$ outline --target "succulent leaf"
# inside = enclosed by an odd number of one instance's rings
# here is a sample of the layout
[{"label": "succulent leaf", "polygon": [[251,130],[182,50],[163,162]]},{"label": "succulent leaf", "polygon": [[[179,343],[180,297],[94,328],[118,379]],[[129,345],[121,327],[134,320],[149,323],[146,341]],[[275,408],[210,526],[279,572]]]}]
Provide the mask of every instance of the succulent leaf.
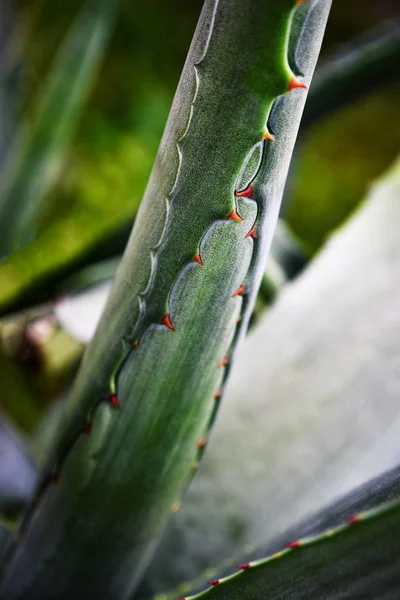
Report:
[{"label": "succulent leaf", "polygon": [[398,366],[400,323],[400,239],[398,233],[400,214],[400,165],[398,161],[373,187],[359,209],[327,242],[323,249],[296,281],[285,287],[270,310],[263,314],[239,350],[236,363],[240,367],[232,372],[204,460],[177,513],[173,515],[142,582],[140,599],[175,588],[181,581],[190,581],[232,555],[232,548],[243,549],[249,545],[257,546],[359,485],[398,463],[400,419],[398,408],[400,373]]},{"label": "succulent leaf", "polygon": [[[319,50],[330,5],[329,0],[310,0],[297,7],[293,0],[206,0],[177,92],[155,164],[125,255],[116,275],[110,297],[96,333],[87,350],[69,401],[54,453],[42,480],[39,495],[24,521],[19,542],[7,556],[0,598],[68,597],[94,595],[99,598],[127,597],[131,593],[148,561],[163,526],[190,476],[196,469],[207,442],[208,430],[213,422],[237,342],[245,332],[264,269],[279,210],[283,188],[305,98]],[[248,187],[239,190],[236,182],[249,155],[262,140],[263,158]],[[292,19],[299,34],[287,41]],[[252,32],[248,43],[241,45],[244,32]],[[256,223],[257,237],[247,236]],[[296,64],[290,65],[287,58],[296,54]],[[265,137],[266,125],[276,140]]]},{"label": "succulent leaf", "polygon": [[[67,278],[59,288],[59,300],[54,303],[54,313],[58,321],[68,334],[78,341],[86,344],[92,339],[104,308],[111,289],[112,280],[121,258],[117,258],[92,264],[79,271]],[[259,297],[261,301],[260,305],[264,306],[271,303],[277,291],[286,281],[296,277],[306,265],[308,259],[305,250],[283,221],[279,219],[271,246],[270,255],[260,289]],[[256,237],[256,229],[254,225],[246,237]],[[199,264],[204,264],[199,253],[192,258]]]},{"label": "succulent leaf", "polygon": [[[330,597],[363,598],[395,598],[400,584],[400,489],[399,468],[379,477],[353,492],[285,535],[292,537],[279,538],[268,545],[266,558],[258,557],[264,550],[259,550],[257,558],[248,558],[236,567],[234,572],[209,581],[209,587],[203,592],[181,596],[180,600],[199,600],[203,598],[213,598],[217,600],[241,600],[248,597],[257,600],[283,600],[291,598],[321,600]],[[172,600],[177,597],[173,595],[158,596],[158,600]]]}]

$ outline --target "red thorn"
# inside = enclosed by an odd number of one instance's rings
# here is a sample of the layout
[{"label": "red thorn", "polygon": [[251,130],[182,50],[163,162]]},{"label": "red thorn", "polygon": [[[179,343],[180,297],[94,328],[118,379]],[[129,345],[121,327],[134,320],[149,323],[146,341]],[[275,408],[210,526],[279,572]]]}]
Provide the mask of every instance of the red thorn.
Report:
[{"label": "red thorn", "polygon": [[246,234],[245,238],[251,237],[255,238],[256,236],[256,228],[255,224],[247,234]]},{"label": "red thorn", "polygon": [[140,348],[139,347],[139,343],[138,341],[134,341],[133,343],[133,347],[136,349]]},{"label": "red thorn", "polygon": [[165,314],[162,320],[162,324],[163,324],[170,329],[170,330],[175,331],[175,328],[172,323],[170,317],[169,313]]},{"label": "red thorn", "polygon": [[229,359],[228,355],[225,355],[218,365],[218,368],[222,368],[222,367],[227,365],[229,361]]},{"label": "red thorn", "polygon": [[209,585],[214,586],[219,585],[220,581],[221,580],[211,580],[207,583],[209,583]]},{"label": "red thorn", "polygon": [[92,431],[92,426],[91,422],[87,422],[85,426],[85,427],[84,431],[87,436],[90,436]]},{"label": "red thorn", "polygon": [[296,0],[296,5],[299,5],[305,2],[307,0]]},{"label": "red thorn", "polygon": [[244,284],[242,283],[239,287],[234,293],[232,296],[232,297],[241,296],[244,294],[245,288]]},{"label": "red thorn", "polygon": [[248,563],[244,563],[246,564],[240,564],[236,567],[241,570],[246,570],[250,568],[250,564]]},{"label": "red thorn", "polygon": [[238,214],[236,211],[236,209],[233,209],[228,216],[228,219],[240,222],[240,221],[244,221],[243,220]]},{"label": "red thorn", "polygon": [[266,140],[275,141],[275,136],[271,134],[267,128],[264,129],[263,140]]},{"label": "red thorn", "polygon": [[285,547],[288,548],[293,549],[301,547],[300,546],[300,542],[298,541],[292,541],[287,543],[286,542]]},{"label": "red thorn", "polygon": [[120,407],[120,405],[118,401],[117,397],[115,393],[112,393],[110,396],[110,401],[113,406],[117,409],[121,408]]},{"label": "red thorn", "polygon": [[51,474],[49,480],[50,478],[50,483],[54,484],[58,483],[59,479],[59,473],[57,472],[55,472]]},{"label": "red thorn", "polygon": [[193,258],[193,260],[197,262],[198,264],[203,265],[203,262],[199,253],[197,253]]},{"label": "red thorn", "polygon": [[197,442],[197,447],[200,449],[204,447],[206,443],[206,439],[207,438],[204,437],[200,438]]},{"label": "red thorn", "polygon": [[290,80],[289,82],[288,89],[289,92],[297,88],[308,89],[306,85],[298,80],[293,76]]},{"label": "red thorn", "polygon": [[350,515],[346,520],[347,523],[349,524],[353,524],[359,522],[360,519],[358,515],[356,514],[352,515]]},{"label": "red thorn", "polygon": [[242,319],[241,316],[237,316],[239,317],[236,319],[236,324],[239,324],[240,323]]},{"label": "red thorn", "polygon": [[220,398],[222,394],[222,390],[220,389],[218,389],[215,393],[213,397],[216,400]]},{"label": "red thorn", "polygon": [[249,185],[248,187],[241,191],[235,191],[235,195],[239,197],[246,197],[253,198],[253,195],[254,189],[252,185]]}]

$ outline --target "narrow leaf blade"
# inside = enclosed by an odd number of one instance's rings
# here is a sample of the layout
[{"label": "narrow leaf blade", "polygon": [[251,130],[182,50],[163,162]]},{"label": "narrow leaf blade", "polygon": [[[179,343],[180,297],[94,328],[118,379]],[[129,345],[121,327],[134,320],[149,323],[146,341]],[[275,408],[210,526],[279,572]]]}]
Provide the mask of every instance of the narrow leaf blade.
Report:
[{"label": "narrow leaf blade", "polygon": [[16,139],[7,167],[8,172],[0,191],[0,259],[4,259],[18,247],[27,242],[33,236],[43,205],[43,200],[53,181],[54,171],[71,138],[72,133],[98,67],[111,31],[116,4],[116,0],[87,0],[84,4],[53,63],[40,95],[33,124],[30,129],[23,134],[21,139]]}]

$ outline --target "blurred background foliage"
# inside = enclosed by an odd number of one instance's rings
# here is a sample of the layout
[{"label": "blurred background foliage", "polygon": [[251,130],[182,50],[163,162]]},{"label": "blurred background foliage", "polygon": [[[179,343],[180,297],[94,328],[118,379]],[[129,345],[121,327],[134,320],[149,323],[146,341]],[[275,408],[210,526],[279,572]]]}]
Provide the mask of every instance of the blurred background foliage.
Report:
[{"label": "blurred background foliage", "polygon": [[[14,297],[34,279],[54,270],[82,253],[112,229],[134,217],[144,190],[201,6],[201,0],[164,2],[160,0],[139,0],[134,3],[122,2],[116,27],[108,51],[57,184],[49,195],[46,212],[41,219],[39,233],[31,243],[16,253],[0,270],[0,305]],[[292,185],[292,198],[286,208],[287,218],[293,229],[312,251],[316,251],[330,231],[339,225],[363,196],[370,181],[380,174],[395,156],[400,140],[400,128],[397,118],[399,83],[391,81],[384,88],[374,89],[317,124],[303,136],[301,151]],[[28,118],[32,99],[40,88],[43,77],[80,4],[77,0],[24,0],[16,14],[19,48],[18,72],[21,97],[21,116]],[[351,3],[334,3],[323,48],[321,60],[340,45],[394,14],[395,3],[372,0],[356,0]],[[391,122],[390,135],[379,123]]]},{"label": "blurred background foliage", "polygon": [[[0,265],[0,312],[39,281],[44,282],[55,273],[69,272],[81,264],[107,240],[108,245],[115,243],[116,255],[121,249],[121,233],[129,229],[138,208],[153,162],[179,77],[202,4],[201,0],[137,0],[133,2],[122,0],[115,29],[100,70],[55,184],[48,194],[36,237]],[[282,214],[295,234],[312,255],[320,248],[327,236],[347,218],[364,196],[371,182],[383,172],[396,156],[400,142],[400,124],[398,118],[399,81],[393,76],[382,86],[371,85],[368,90],[300,133]],[[32,429],[44,408],[69,380],[80,358],[82,346],[58,330],[51,316],[38,327],[24,316],[2,325],[3,348],[0,367],[4,376],[1,403],[23,429]],[[32,105],[55,54],[83,1],[75,0],[19,0],[11,14],[13,37],[11,57],[16,127],[19,121],[29,121],[32,116]],[[351,2],[334,2],[321,56],[321,61],[343,44],[394,16],[399,9],[395,0],[355,0]],[[37,350],[38,339],[46,341],[45,350]]]}]

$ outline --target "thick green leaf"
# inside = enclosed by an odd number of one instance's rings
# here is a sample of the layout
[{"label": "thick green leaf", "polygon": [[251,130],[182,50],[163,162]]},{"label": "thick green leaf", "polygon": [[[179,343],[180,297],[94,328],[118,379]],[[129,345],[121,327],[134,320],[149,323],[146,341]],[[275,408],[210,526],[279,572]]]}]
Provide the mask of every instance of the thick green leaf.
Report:
[{"label": "thick green leaf", "polygon": [[[232,574],[211,581],[212,586],[202,592],[192,595],[186,595],[179,600],[199,600],[203,598],[212,598],[216,600],[283,600],[293,598],[300,600],[325,600],[329,598],[347,598],[364,600],[368,598],[397,599],[400,581],[400,473],[398,468],[383,475],[349,495],[290,532],[290,537],[280,537],[258,551],[254,558],[247,557]],[[173,600],[177,595],[159,596],[159,600]],[[266,558],[258,558],[264,551]]]},{"label": "thick green leaf", "polygon": [[0,258],[4,258],[19,246],[28,241],[33,235],[43,204],[43,199],[54,178],[54,172],[71,136],[72,132],[104,51],[105,45],[111,31],[116,4],[115,0],[87,0],[84,5],[56,58],[41,92],[33,124],[21,139],[17,139],[7,167],[8,172],[0,192]]},{"label": "thick green leaf", "polygon": [[[104,308],[112,286],[112,279],[117,269],[120,258],[111,259],[90,265],[67,278],[59,289],[59,299],[54,306],[54,313],[58,321],[68,334],[78,341],[87,344],[92,338]],[[272,244],[266,271],[261,284],[258,304],[264,308],[265,304],[270,304],[275,297],[278,289],[288,280],[298,275],[307,262],[307,256],[303,248],[285,224],[280,220],[277,225]]]},{"label": "thick green leaf", "polygon": [[274,305],[258,322],[238,353],[236,370],[232,373],[206,455],[178,513],[173,516],[145,577],[141,599],[171,589],[183,581],[191,580],[232,554],[232,548],[243,549],[249,544],[258,545],[360,484],[398,463],[400,419],[398,401],[400,387],[399,354],[400,318],[400,241],[398,230],[400,215],[400,161],[373,187],[364,205],[329,241],[321,252],[294,283],[285,286]]},{"label": "thick green leaf", "polygon": [[[146,565],[171,508],[201,456],[207,432],[215,416],[236,343],[245,332],[263,272],[279,210],[282,193],[306,95],[304,86],[309,84],[319,50],[330,5],[329,0],[310,0],[296,7],[294,0],[206,0],[152,173],[125,256],[117,272],[111,295],[95,336],[87,350],[69,401],[59,440],[43,479],[40,496],[24,522],[19,541],[7,558],[0,598],[69,598],[74,595],[122,599],[131,592]],[[58,485],[48,485],[54,469],[59,475]],[[266,122],[276,141],[267,140]],[[252,34],[243,44],[243,32]],[[257,162],[251,173],[245,166]],[[287,34],[292,21],[290,42]]]}]

